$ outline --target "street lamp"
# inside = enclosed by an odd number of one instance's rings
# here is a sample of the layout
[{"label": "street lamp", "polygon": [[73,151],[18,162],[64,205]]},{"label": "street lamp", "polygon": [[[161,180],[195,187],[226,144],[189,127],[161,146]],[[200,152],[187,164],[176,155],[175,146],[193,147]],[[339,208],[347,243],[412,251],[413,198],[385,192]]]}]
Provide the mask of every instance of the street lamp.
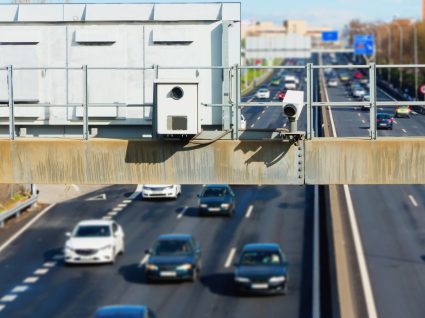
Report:
[{"label": "street lamp", "polygon": [[[398,27],[399,31],[400,37],[400,46],[399,50],[400,56],[400,64],[402,64],[403,50],[403,30],[402,26],[397,23],[393,23]],[[399,72],[399,88],[400,92],[402,90],[403,76],[403,69],[401,68]]]},{"label": "street lamp", "polygon": [[413,26],[413,30],[414,54],[414,62],[415,66],[414,70],[415,82],[415,100],[419,99],[418,98],[418,69],[416,65],[418,64],[418,60],[417,35],[417,30],[416,21],[413,21],[412,26]]},{"label": "street lamp", "polygon": [[[387,24],[383,24],[383,26],[387,29],[388,35],[387,40],[388,38],[388,64],[391,64],[392,59],[391,58],[392,48],[391,41],[392,37],[391,32],[391,27]],[[388,83],[392,84],[391,83],[391,70],[389,67],[388,72]]]}]

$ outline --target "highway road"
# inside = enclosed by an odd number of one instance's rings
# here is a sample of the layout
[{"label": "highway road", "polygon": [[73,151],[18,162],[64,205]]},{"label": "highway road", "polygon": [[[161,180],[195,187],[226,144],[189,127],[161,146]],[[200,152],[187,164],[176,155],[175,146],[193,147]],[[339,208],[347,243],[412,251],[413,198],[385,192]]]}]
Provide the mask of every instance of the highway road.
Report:
[{"label": "highway road", "polygon": [[[421,318],[425,316],[425,254],[425,185],[371,185],[369,186],[353,186],[349,187],[362,241],[377,311],[378,317],[391,318],[407,317],[412,318]],[[333,107],[332,112],[338,136],[368,136],[369,120],[369,111],[363,111],[359,108],[353,107]],[[378,130],[378,136],[425,136],[425,117],[420,114],[413,114],[411,118],[396,118],[393,130]],[[343,85],[337,88],[328,88],[329,100],[334,101],[349,101]],[[378,89],[378,101],[391,100],[391,96]],[[395,107],[383,107],[379,112],[395,113]],[[340,63],[347,63],[345,57],[340,57]]]},{"label": "highway road", "polygon": [[[113,304],[147,304],[161,317],[309,317],[311,308],[311,257],[313,193],[312,187],[286,186],[234,186],[237,197],[237,212],[232,218],[222,217],[199,217],[196,210],[197,202],[196,194],[200,192],[200,186],[182,186],[182,196],[175,200],[163,200],[145,201],[128,198],[135,190],[135,186],[112,186],[97,192],[56,205],[36,222],[9,246],[0,252],[0,317],[92,317],[97,307]],[[229,256],[232,249],[236,249],[236,256],[242,246],[249,242],[276,242],[280,243],[289,260],[289,293],[285,296],[263,297],[237,297],[234,292],[232,281],[233,268],[225,263],[233,263]],[[146,251],[161,233],[192,233],[201,243],[203,255],[203,268],[199,280],[194,283],[174,283],[146,284],[141,263]],[[77,222],[84,219],[101,218],[108,215],[112,211],[118,212],[113,218],[125,229],[126,251],[113,265],[64,266],[62,248],[66,239],[65,232],[70,231]],[[105,194],[106,199],[90,200],[101,194]]]}]

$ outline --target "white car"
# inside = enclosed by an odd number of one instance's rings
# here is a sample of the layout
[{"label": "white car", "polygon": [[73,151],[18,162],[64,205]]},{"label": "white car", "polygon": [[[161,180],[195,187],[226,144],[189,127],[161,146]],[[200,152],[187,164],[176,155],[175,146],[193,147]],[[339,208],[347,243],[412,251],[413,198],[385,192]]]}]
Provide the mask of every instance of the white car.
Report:
[{"label": "white car", "polygon": [[114,263],[117,255],[124,252],[124,233],[120,225],[118,225],[114,220],[86,220],[78,223],[75,227],[72,233],[67,233],[68,239],[65,244],[64,251],[64,260],[66,264],[87,263]]},{"label": "white car", "polygon": [[261,99],[269,99],[270,97],[270,90],[265,88],[261,88],[263,89],[259,89],[256,94],[256,98]]},{"label": "white car", "polygon": [[142,190],[142,197],[143,199],[152,198],[170,198],[177,199],[177,198],[181,193],[181,185],[173,184],[153,185],[155,184],[144,184]]},{"label": "white car", "polygon": [[244,116],[244,115],[241,114],[240,117],[241,117],[240,122],[240,129],[245,130],[246,128],[246,120]]},{"label": "white car", "polygon": [[329,86],[327,87],[338,87],[338,79],[336,78],[330,78],[328,81],[327,85]]},{"label": "white car", "polygon": [[289,81],[285,81],[284,87],[289,90],[293,90],[297,89],[297,83],[293,80],[287,80]]}]

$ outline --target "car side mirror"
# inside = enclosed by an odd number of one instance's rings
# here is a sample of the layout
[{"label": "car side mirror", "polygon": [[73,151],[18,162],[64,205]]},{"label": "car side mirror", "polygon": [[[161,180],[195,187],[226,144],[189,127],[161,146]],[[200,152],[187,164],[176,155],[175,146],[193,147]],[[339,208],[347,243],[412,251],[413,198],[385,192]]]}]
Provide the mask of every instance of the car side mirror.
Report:
[{"label": "car side mirror", "polygon": [[71,237],[71,232],[66,232],[65,235],[67,237]]}]

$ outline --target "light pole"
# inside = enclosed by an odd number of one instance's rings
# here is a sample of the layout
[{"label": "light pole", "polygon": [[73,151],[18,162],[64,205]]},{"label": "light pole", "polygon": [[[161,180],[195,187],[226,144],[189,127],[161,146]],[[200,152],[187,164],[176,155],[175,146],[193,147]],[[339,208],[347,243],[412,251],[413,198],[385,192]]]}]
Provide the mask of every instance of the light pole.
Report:
[{"label": "light pole", "polygon": [[[387,24],[383,24],[383,26],[387,29],[388,35],[387,40],[388,38],[388,64],[391,64],[392,62],[391,57],[392,59],[391,52],[392,54],[392,49],[391,38],[392,40],[391,27]],[[388,68],[388,83],[391,84],[391,68]]]},{"label": "light pole", "polygon": [[418,60],[417,35],[417,30],[416,21],[414,21],[412,25],[413,25],[413,33],[414,51],[414,62],[415,66],[414,70],[415,82],[415,100],[419,99],[418,98],[418,69],[416,65],[418,64]]},{"label": "light pole", "polygon": [[[403,28],[397,23],[393,23],[399,28],[400,40],[400,45],[399,49],[400,57],[400,64],[402,64],[403,50]],[[401,68],[399,72],[399,88],[400,92],[402,90],[403,76],[403,69]]]}]

